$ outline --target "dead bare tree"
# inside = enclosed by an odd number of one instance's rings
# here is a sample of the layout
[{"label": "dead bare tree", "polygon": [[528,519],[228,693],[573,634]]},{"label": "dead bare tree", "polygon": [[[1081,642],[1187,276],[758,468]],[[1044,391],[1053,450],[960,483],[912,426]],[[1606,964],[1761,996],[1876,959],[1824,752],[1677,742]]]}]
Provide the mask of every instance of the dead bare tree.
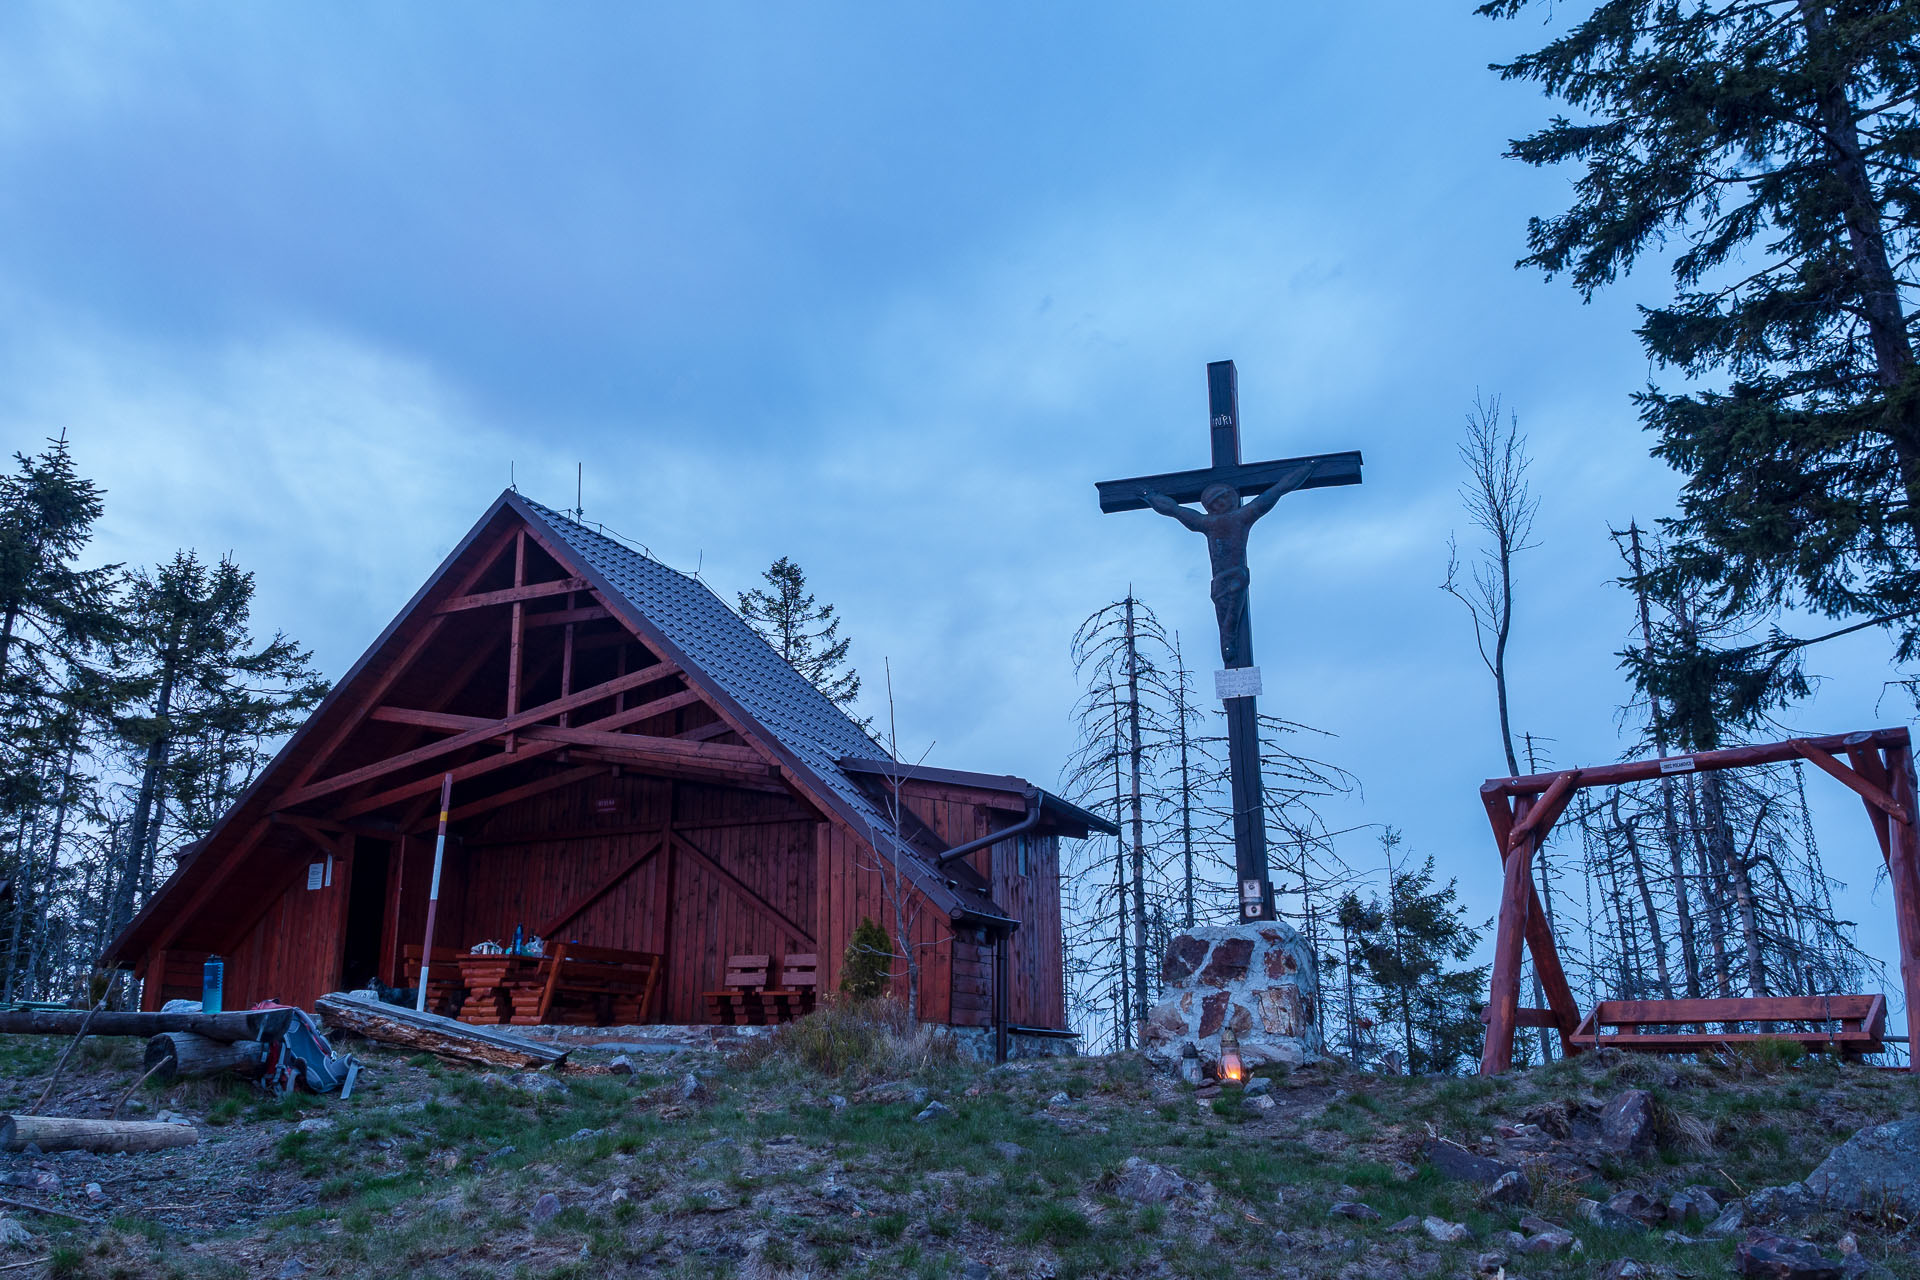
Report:
[{"label": "dead bare tree", "polygon": [[[917,1025],[922,951],[937,947],[939,942],[916,942],[924,902],[902,868],[902,861],[916,856],[905,835],[903,787],[907,766],[900,760],[890,662],[885,663],[887,732],[883,745],[889,767],[882,775],[881,808],[882,822],[867,821],[868,846],[876,853],[873,863],[859,865],[877,876],[892,919],[891,950],[886,957],[905,966],[906,1014],[910,1025]],[[930,742],[915,764],[922,763],[933,747]]]},{"label": "dead bare tree", "polygon": [[[1476,396],[1458,454],[1468,473],[1460,491],[1465,513],[1485,538],[1464,576],[1457,539],[1450,536],[1448,566],[1441,588],[1463,604],[1472,619],[1477,649],[1494,682],[1501,743],[1509,776],[1520,774],[1510,711],[1507,658],[1513,618],[1515,557],[1536,545],[1530,540],[1538,505],[1527,480],[1530,458],[1514,412],[1503,423],[1501,398]],[[1540,1030],[1542,1056],[1551,1056],[1547,1030]],[[1537,1005],[1544,1003],[1536,974],[1533,980]]]},{"label": "dead bare tree", "polygon": [[1510,718],[1506,657],[1512,627],[1514,558],[1537,545],[1530,541],[1538,503],[1528,487],[1526,437],[1519,431],[1516,413],[1502,424],[1500,397],[1477,398],[1467,417],[1467,435],[1457,451],[1469,474],[1460,491],[1468,517],[1487,539],[1464,577],[1457,541],[1450,536],[1448,568],[1441,588],[1465,605],[1472,619],[1477,648],[1495,684],[1501,740],[1509,775],[1520,773]]}]

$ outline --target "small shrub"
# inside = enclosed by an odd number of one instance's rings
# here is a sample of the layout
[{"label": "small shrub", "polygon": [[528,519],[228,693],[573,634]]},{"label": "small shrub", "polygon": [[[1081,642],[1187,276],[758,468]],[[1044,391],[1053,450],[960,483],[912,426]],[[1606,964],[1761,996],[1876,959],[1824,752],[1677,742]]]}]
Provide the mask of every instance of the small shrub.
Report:
[{"label": "small shrub", "polygon": [[786,1057],[819,1074],[838,1077],[851,1074],[905,1076],[957,1058],[959,1049],[950,1037],[938,1034],[930,1028],[909,1023],[903,1006],[885,998],[866,1001],[832,1001],[811,1014],[786,1025],[765,1042],[762,1057]]},{"label": "small shrub", "polygon": [[870,918],[864,916],[852,935],[844,954],[840,985],[840,992],[856,1001],[871,1001],[884,996],[888,990],[894,958],[893,944],[885,930]]}]

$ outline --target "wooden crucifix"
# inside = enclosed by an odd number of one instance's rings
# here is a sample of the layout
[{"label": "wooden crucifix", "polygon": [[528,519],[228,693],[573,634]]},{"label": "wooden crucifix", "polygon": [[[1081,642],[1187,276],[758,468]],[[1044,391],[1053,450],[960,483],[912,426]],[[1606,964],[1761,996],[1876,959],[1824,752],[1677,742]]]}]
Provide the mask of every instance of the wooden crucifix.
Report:
[{"label": "wooden crucifix", "polygon": [[[1236,368],[1231,360],[1208,364],[1212,461],[1210,468],[1098,483],[1097,487],[1102,513],[1152,509],[1207,537],[1212,573],[1211,595],[1215,606],[1224,669],[1216,673],[1216,691],[1226,708],[1240,918],[1244,921],[1273,919],[1275,910],[1267,856],[1256,703],[1262,680],[1253,658],[1246,551],[1249,529],[1289,491],[1361,483],[1362,456],[1354,451],[1253,463],[1241,463]],[[1204,507],[1198,513],[1183,504],[1197,501]]]}]

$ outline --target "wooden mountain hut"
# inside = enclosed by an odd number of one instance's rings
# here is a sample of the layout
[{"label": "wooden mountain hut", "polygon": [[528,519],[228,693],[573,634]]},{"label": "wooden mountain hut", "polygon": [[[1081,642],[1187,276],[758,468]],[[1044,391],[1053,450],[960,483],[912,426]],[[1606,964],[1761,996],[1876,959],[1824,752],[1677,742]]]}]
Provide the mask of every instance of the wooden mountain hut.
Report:
[{"label": "wooden mountain hut", "polygon": [[[775,983],[785,957],[817,956],[819,989],[833,989],[853,930],[868,916],[898,939],[902,919],[919,965],[918,1008],[923,1021],[977,1029],[970,1038],[1005,1055],[1010,1037],[1065,1032],[1059,841],[1112,825],[1017,777],[893,765],[878,744],[698,580],[512,491],[503,494],[108,950],[104,959],[141,977],[144,1008],[197,994],[206,956],[224,958],[229,1008],[269,999],[310,1007],[319,994],[379,982],[404,987],[418,974],[443,784],[452,788],[430,976],[454,976],[442,962],[516,934],[655,957],[639,1020],[687,1025],[706,1021],[734,957],[763,956]],[[896,960],[894,992],[904,990],[906,965]]]}]

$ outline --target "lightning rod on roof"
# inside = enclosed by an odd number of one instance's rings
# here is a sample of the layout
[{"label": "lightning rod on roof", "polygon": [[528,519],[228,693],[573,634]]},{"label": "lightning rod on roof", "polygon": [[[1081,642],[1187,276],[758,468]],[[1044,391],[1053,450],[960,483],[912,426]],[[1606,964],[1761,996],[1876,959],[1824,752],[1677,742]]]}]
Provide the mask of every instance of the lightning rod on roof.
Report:
[{"label": "lightning rod on roof", "polygon": [[582,497],[583,491],[583,463],[577,463],[576,484],[576,505],[572,513],[576,522],[581,521],[584,513]]}]

